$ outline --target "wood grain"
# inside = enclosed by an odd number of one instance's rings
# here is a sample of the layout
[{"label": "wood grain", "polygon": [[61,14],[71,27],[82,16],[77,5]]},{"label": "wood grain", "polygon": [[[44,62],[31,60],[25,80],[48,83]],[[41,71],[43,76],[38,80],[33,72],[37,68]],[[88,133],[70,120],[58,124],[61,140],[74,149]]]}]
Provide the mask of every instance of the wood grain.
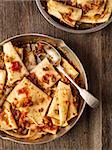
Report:
[{"label": "wood grain", "polygon": [[0,42],[7,38],[18,34],[25,33],[42,33],[50,35],[54,37],[60,38],[64,40],[69,47],[75,52],[80,59],[86,71],[88,79],[89,86],[89,90],[100,99],[100,103],[99,107],[93,110],[87,106],[84,112],[79,121],[73,129],[69,131],[66,135],[61,138],[49,143],[42,145],[26,145],[18,144],[13,142],[0,139],[0,150],[31,150],[29,149],[36,150],[78,150],[111,150],[112,148],[112,89],[112,41],[111,43],[112,35],[112,26],[110,25],[106,28],[101,31],[95,33],[78,35],[76,34],[71,34],[57,29],[48,23],[41,15],[36,6],[35,1],[21,0],[0,0]]}]

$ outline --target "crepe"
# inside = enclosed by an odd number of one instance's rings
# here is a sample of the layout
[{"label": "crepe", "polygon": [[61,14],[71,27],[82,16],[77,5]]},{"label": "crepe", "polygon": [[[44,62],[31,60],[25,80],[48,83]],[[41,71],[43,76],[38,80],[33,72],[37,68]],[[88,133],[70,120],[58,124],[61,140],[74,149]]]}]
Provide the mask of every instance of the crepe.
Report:
[{"label": "crepe", "polygon": [[51,16],[52,15],[57,18],[61,20],[59,21],[61,21],[73,27],[75,25],[76,21],[80,20],[80,19],[82,15],[82,10],[78,8],[73,7],[68,5],[66,5],[60,2],[57,2],[53,0],[49,0],[47,4],[48,8],[48,12]]},{"label": "crepe", "polygon": [[12,114],[11,110],[10,106],[11,108],[11,106],[6,100],[3,106],[3,110],[0,114],[0,130],[10,130],[17,129],[17,126]]},{"label": "crepe", "polygon": [[5,55],[4,56],[4,60],[6,68],[8,75],[8,79],[7,84],[10,85],[17,81],[22,79],[24,76],[28,75],[28,72],[21,59],[15,50],[11,42],[7,42],[9,43],[5,43],[3,46],[3,51]]},{"label": "crepe", "polygon": [[49,105],[51,101],[51,98],[41,90],[37,87],[29,80],[26,78],[24,78],[13,90],[9,95],[7,98],[7,101],[14,105],[22,112],[26,112],[28,117],[33,119],[36,122],[34,123],[41,124],[42,122],[42,120],[45,115]]},{"label": "crepe", "polygon": [[51,64],[47,58],[46,58],[41,62],[29,73],[34,74],[35,74],[36,79],[38,80],[38,84],[44,89],[47,89],[51,87],[60,79],[60,75],[58,73],[54,68],[52,64]]},{"label": "crepe", "polygon": [[1,98],[2,94],[5,82],[6,76],[6,71],[5,70],[1,70],[0,68],[0,96]]}]

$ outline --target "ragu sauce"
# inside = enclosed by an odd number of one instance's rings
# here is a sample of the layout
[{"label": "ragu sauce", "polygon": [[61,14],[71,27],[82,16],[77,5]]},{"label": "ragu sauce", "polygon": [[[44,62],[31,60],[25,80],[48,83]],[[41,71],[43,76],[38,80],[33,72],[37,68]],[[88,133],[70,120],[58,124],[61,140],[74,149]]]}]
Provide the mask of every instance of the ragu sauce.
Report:
[{"label": "ragu sauce", "polygon": [[32,99],[29,95],[29,91],[28,91],[27,87],[23,87],[23,88],[18,90],[18,94],[25,94],[27,99],[27,100],[23,102],[22,106],[25,107],[34,105],[33,104]]},{"label": "ragu sauce", "polygon": [[11,69],[13,72],[16,71],[20,72],[21,70],[21,66],[19,62],[18,61],[14,61],[10,63],[12,64]]}]

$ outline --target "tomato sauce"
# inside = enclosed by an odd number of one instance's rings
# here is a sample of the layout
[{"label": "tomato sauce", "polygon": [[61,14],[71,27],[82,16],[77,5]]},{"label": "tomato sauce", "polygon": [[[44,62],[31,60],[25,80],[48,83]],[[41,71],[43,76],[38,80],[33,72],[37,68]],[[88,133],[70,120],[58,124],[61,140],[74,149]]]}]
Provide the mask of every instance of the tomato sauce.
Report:
[{"label": "tomato sauce", "polygon": [[10,63],[13,65],[11,67],[11,69],[13,72],[16,71],[20,72],[21,70],[21,66],[19,62],[17,61],[15,61]]},{"label": "tomato sauce", "polygon": [[29,96],[29,92],[27,88],[25,87],[22,88],[18,90],[18,94],[25,94],[27,98]]}]

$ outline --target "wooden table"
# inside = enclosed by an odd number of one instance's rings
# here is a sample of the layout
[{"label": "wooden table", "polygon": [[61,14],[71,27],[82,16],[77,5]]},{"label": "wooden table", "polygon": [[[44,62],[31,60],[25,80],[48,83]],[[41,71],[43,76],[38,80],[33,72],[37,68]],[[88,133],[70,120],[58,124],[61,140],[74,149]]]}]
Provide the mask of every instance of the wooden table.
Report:
[{"label": "wooden table", "polygon": [[67,33],[57,29],[48,23],[41,15],[34,1],[28,0],[0,0],[0,41],[12,36],[23,33],[32,33],[30,32],[38,33],[42,33],[46,34],[63,39],[69,46],[77,55],[82,62],[86,71],[88,79],[89,85],[89,90],[96,96],[100,99],[100,104],[98,108],[94,109],[87,107],[84,112],[79,121],[73,129],[68,132],[65,136],[50,143],[42,145],[26,145],[18,144],[13,142],[0,139],[0,150],[59,150],[102,150],[100,149],[107,150],[112,150],[112,40],[112,26],[110,25],[106,28],[101,31],[95,33],[89,34],[84,34],[80,35]]}]

